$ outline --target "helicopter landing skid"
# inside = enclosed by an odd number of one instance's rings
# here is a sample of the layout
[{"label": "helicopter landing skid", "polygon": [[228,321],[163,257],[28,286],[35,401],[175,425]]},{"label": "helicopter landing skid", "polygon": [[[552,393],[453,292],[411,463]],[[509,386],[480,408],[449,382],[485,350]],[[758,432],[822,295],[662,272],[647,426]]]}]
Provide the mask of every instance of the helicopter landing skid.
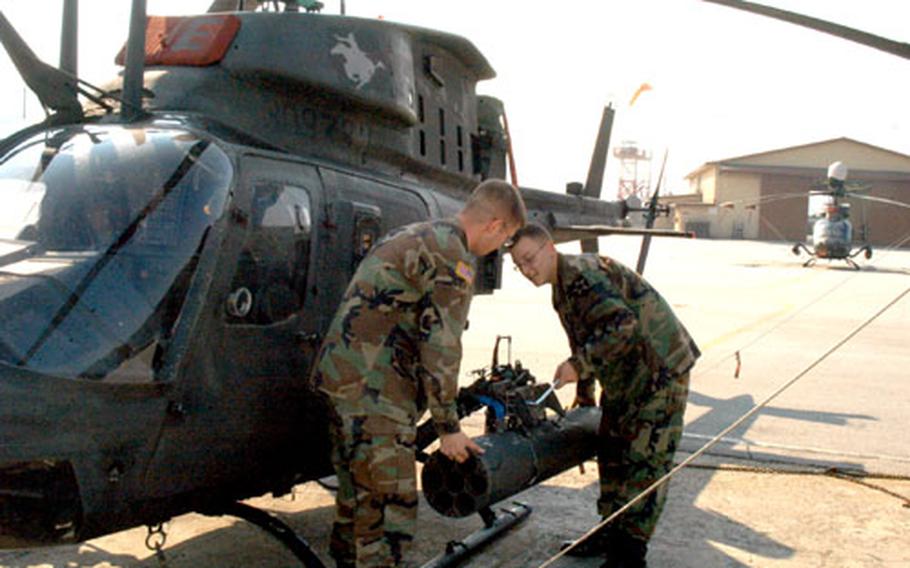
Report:
[{"label": "helicopter landing skid", "polygon": [[864,253],[864,257],[868,260],[872,257],[872,248],[868,245],[864,245],[851,254],[850,253],[849,258],[853,258],[857,256],[862,253]]},{"label": "helicopter landing skid", "polygon": [[816,256],[815,252],[809,249],[803,242],[797,242],[792,245],[791,252],[795,255],[799,255],[801,250],[808,254],[810,258],[802,266],[808,266],[816,260]]},{"label": "helicopter landing skid", "polygon": [[209,516],[222,516],[226,515],[240,518],[255,525],[277,539],[295,555],[305,568],[326,568],[326,566],[313,551],[307,541],[295,533],[288,525],[278,518],[262,510],[240,502],[234,502],[219,505],[199,512]]}]

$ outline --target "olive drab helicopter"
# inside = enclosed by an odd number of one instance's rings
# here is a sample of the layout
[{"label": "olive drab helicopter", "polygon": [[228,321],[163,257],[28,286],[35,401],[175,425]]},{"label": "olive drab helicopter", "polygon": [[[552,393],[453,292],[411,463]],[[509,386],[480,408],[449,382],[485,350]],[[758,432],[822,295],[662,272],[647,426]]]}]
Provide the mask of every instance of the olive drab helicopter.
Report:
[{"label": "olive drab helicopter", "polygon": [[[506,177],[508,138],[501,101],[474,93],[476,82],[494,77],[493,68],[468,39],[393,22],[314,13],[318,3],[270,2],[251,12],[236,2],[215,1],[211,13],[185,17],[146,17],[144,0],[133,1],[129,38],[120,56],[123,74],[100,88],[78,79],[74,62],[75,0],[65,0],[60,69],[40,61],[0,12],[0,39],[19,72],[47,110],[47,118],[0,141],[0,427],[0,548],[18,548],[80,541],[140,525],[152,526],[189,511],[240,516],[280,537],[306,565],[319,565],[312,552],[275,519],[238,501],[266,493],[285,494],[296,484],[331,474],[326,410],[305,380],[323,334],[358,263],[383,233],[408,223],[455,214],[479,180]],[[590,251],[599,234],[676,234],[623,228],[627,203],[599,200],[613,110],[606,108],[586,184],[571,184],[565,194],[520,187],[530,216],[549,227],[557,241],[583,240]],[[489,293],[501,284],[502,256],[496,252],[478,260],[477,293]]]},{"label": "olive drab helicopter", "polygon": [[[318,2],[215,0],[208,13],[185,17],[146,17],[144,0],[134,0],[121,76],[100,87],[79,80],[75,62],[76,0],[65,0],[59,68],[41,62],[0,12],[0,43],[48,112],[47,119],[0,140],[0,500],[0,548],[23,548],[81,541],[135,526],[156,525],[182,513],[229,514],[251,521],[280,539],[306,566],[321,566],[306,544],[277,519],[238,501],[257,495],[287,493],[296,484],[330,475],[326,409],[305,381],[315,352],[355,267],[382,234],[406,223],[454,215],[479,180],[506,177],[510,143],[502,101],[475,93],[476,83],[496,75],[484,56],[466,38],[400,23],[318,14]],[[580,240],[586,250],[596,250],[596,236],[616,233],[680,235],[622,227],[629,204],[599,199],[614,111],[605,108],[585,183],[567,184],[565,194],[520,187],[531,217],[549,228],[558,242]],[[477,293],[489,293],[501,284],[502,256],[496,252],[477,260]]]}]

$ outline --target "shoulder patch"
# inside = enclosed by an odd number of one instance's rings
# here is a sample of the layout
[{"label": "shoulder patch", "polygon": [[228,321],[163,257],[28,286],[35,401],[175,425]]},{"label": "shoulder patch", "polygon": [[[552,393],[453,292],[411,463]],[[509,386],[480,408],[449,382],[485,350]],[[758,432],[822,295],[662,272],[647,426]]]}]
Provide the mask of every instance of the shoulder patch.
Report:
[{"label": "shoulder patch", "polygon": [[463,261],[458,260],[455,271],[457,275],[467,282],[468,285],[473,285],[474,277],[474,271],[473,267]]}]

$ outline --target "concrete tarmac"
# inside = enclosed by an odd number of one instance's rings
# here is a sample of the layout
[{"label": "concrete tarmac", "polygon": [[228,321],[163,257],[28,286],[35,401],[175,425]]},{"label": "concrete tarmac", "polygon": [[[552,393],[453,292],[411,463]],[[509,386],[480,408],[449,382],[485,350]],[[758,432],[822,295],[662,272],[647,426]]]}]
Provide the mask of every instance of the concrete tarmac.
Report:
[{"label": "concrete tarmac", "polygon": [[[684,440],[676,460],[684,460],[761,403],[762,407],[671,480],[669,499],[648,555],[650,567],[779,566],[910,567],[910,441],[907,416],[910,388],[910,252],[878,250],[859,272],[838,261],[805,268],[786,243],[655,239],[645,275],[670,302],[704,352],[693,373]],[[0,566],[103,567],[294,566],[296,560],[280,545],[243,521],[191,514],[168,522],[163,561],[145,548],[146,528],[137,528],[76,545],[37,550],[0,552]],[[566,339],[550,304],[549,287],[536,289],[506,265],[503,289],[491,296],[474,298],[470,327],[464,338],[463,383],[471,382],[470,371],[490,364],[496,334],[512,336],[511,354],[545,383],[568,353]],[[581,535],[598,521],[594,506],[598,491],[596,464],[588,462],[513,497],[535,508],[529,519],[463,565],[475,568],[540,566],[556,553],[561,541]],[[296,487],[293,497],[253,499],[251,503],[281,516],[326,560],[333,501],[332,493],[313,482]],[[459,539],[481,526],[480,518],[451,520],[439,516],[422,501],[413,559],[420,564],[438,554],[448,541]],[[612,237],[600,240],[602,252],[634,267],[640,238]],[[465,420],[469,435],[481,434],[483,417],[476,415]],[[597,566],[600,562],[559,559],[553,566]],[[557,392],[566,405],[574,394],[571,386]],[[577,244],[560,247],[575,253]],[[504,345],[499,361],[508,356]]]}]

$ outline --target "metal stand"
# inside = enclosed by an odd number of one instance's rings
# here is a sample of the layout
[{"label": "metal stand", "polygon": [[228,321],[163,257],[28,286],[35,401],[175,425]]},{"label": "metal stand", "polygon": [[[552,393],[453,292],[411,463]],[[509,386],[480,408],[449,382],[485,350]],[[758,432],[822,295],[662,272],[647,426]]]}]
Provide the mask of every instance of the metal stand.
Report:
[{"label": "metal stand", "polygon": [[289,526],[278,518],[266,512],[246,504],[238,502],[232,502],[199,512],[209,516],[222,516],[226,515],[240,518],[255,525],[277,539],[283,544],[301,561],[303,566],[307,568],[327,568],[312,550],[307,542],[293,531]]},{"label": "metal stand", "polygon": [[532,510],[529,506],[515,502],[515,506],[509,509],[502,509],[498,515],[488,507],[478,511],[484,522],[484,528],[477,530],[461,541],[451,541],[447,543],[445,552],[435,557],[420,568],[446,568],[455,566],[509,529],[522,521],[529,516]]}]

